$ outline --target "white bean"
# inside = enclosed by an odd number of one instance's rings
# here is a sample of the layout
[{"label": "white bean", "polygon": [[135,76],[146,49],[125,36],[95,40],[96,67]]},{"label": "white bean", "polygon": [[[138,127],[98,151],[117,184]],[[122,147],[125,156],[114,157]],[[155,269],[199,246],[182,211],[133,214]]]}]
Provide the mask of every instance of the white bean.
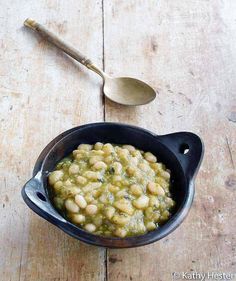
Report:
[{"label": "white bean", "polygon": [[126,169],[126,173],[130,176],[133,176],[135,174],[136,170],[134,167],[131,166]]},{"label": "white bean", "polygon": [[147,186],[148,190],[153,194],[155,195],[159,195],[161,196],[165,195],[165,192],[163,188],[158,184],[153,182],[149,182]]},{"label": "white bean", "polygon": [[93,224],[87,224],[84,226],[85,230],[87,230],[89,232],[94,232],[96,230],[96,226]]},{"label": "white bean", "polygon": [[75,174],[79,173],[80,169],[78,165],[76,164],[71,164],[68,170],[69,174]]},{"label": "white bean", "polygon": [[76,178],[76,182],[81,185],[82,185],[86,184],[87,180],[85,177],[79,176]]},{"label": "white bean", "polygon": [[169,180],[170,178],[170,173],[167,171],[161,171],[160,175],[166,180]]},{"label": "white bean", "polygon": [[170,216],[170,212],[167,210],[166,210],[161,214],[161,218],[164,220],[167,220]]},{"label": "white bean", "polygon": [[121,199],[120,200],[115,202],[114,205],[115,207],[121,211],[130,215],[132,215],[134,211],[134,210],[129,200],[123,198]]},{"label": "white bean", "polygon": [[119,187],[111,184],[108,185],[108,190],[113,193],[115,193],[119,191],[121,189]]},{"label": "white bean", "polygon": [[98,156],[103,157],[105,154],[103,150],[92,150],[91,153],[92,156]]},{"label": "white bean", "polygon": [[70,179],[66,179],[68,180],[64,181],[63,185],[66,187],[69,187],[73,185]]},{"label": "white bean", "polygon": [[123,226],[127,224],[130,220],[130,216],[124,214],[120,214],[119,216],[119,214],[115,214],[112,219],[115,224],[121,225]]},{"label": "white bean", "polygon": [[159,163],[150,163],[151,168],[157,173],[163,170],[163,164]]},{"label": "white bean", "polygon": [[131,145],[123,145],[122,147],[125,149],[129,150],[130,152],[135,151],[135,147]]},{"label": "white bean", "polygon": [[111,155],[109,156],[107,156],[104,160],[105,163],[110,164],[111,163],[113,159]]},{"label": "white bean", "polygon": [[157,195],[164,196],[165,194],[165,192],[163,188],[159,185],[157,185]]},{"label": "white bean", "polygon": [[158,212],[154,212],[152,216],[152,218],[156,223],[160,218],[160,214]]},{"label": "white bean", "polygon": [[65,202],[65,206],[68,211],[73,213],[77,213],[79,211],[79,207],[78,206],[73,200],[69,199],[68,198]]},{"label": "white bean", "polygon": [[159,205],[159,201],[157,197],[155,196],[150,196],[149,206],[150,205],[152,207],[158,207]]},{"label": "white bean", "polygon": [[117,153],[121,160],[125,161],[126,163],[128,161],[129,151],[128,149],[124,149],[120,148],[117,152]]},{"label": "white bean", "polygon": [[136,150],[132,152],[131,151],[132,156],[139,158],[142,158],[142,155],[140,151]]},{"label": "white bean", "polygon": [[150,152],[146,152],[144,155],[145,159],[149,162],[155,163],[157,160],[156,156],[155,156]]},{"label": "white bean", "polygon": [[100,170],[105,169],[103,170],[107,169],[107,165],[102,161],[99,161],[95,163],[93,167],[93,168],[97,170]]},{"label": "white bean", "polygon": [[171,207],[173,207],[175,204],[172,198],[167,197],[165,200],[166,203]]},{"label": "white bean", "polygon": [[98,189],[97,191],[96,189],[91,191],[92,197],[93,195],[95,199],[96,198],[101,195],[102,191],[103,190]]},{"label": "white bean", "polygon": [[78,146],[78,150],[83,150],[88,151],[92,150],[93,146],[88,144],[81,144]]},{"label": "white bean", "polygon": [[72,217],[73,222],[80,224],[81,223],[85,222],[85,216],[81,214],[74,214]]},{"label": "white bean", "polygon": [[86,152],[81,150],[80,151],[78,150],[80,153],[77,153],[75,157],[76,160],[80,160],[84,158],[86,155],[83,153],[81,152]]},{"label": "white bean", "polygon": [[122,167],[121,163],[117,162],[114,162],[113,167],[116,175],[120,175],[122,171]]},{"label": "white bean", "polygon": [[102,186],[102,183],[100,182],[90,182],[90,183],[83,187],[82,189],[84,193],[90,192],[96,189],[97,189]]},{"label": "white bean", "polygon": [[137,166],[143,171],[146,172],[150,169],[149,165],[148,165],[145,163],[141,163]]},{"label": "white bean", "polygon": [[168,188],[169,188],[169,181],[167,181],[163,178],[162,177],[158,177],[156,181],[161,187],[165,189]]},{"label": "white bean", "polygon": [[73,187],[68,188],[68,190],[71,194],[75,195],[80,193],[81,191],[81,189],[75,186],[71,186]]},{"label": "white bean", "polygon": [[150,219],[152,218],[154,212],[152,207],[147,207],[149,208],[146,208],[144,212],[146,217]]},{"label": "white bean", "polygon": [[51,185],[55,184],[55,183],[63,178],[64,174],[65,173],[61,170],[55,170],[57,171],[53,171],[49,176],[49,182]]},{"label": "white bean", "polygon": [[88,215],[93,215],[97,213],[98,209],[96,205],[90,204],[89,206],[88,204],[85,210]]},{"label": "white bean", "polygon": [[113,151],[114,153],[114,149],[113,146],[109,143],[106,144],[102,147],[104,148],[102,148],[106,155],[108,155],[112,153]]},{"label": "white bean", "polygon": [[138,162],[139,161],[137,157],[132,157],[130,160],[130,164],[134,166],[137,166]]},{"label": "white bean", "polygon": [[57,191],[58,190],[63,186],[63,182],[61,181],[57,181],[56,183],[55,181],[54,187]]},{"label": "white bean", "polygon": [[98,215],[94,217],[93,218],[92,220],[93,222],[97,227],[101,226],[103,222],[103,218],[102,215]]},{"label": "white bean", "polygon": [[99,173],[97,172],[91,171],[87,171],[84,173],[84,177],[89,178],[87,179],[97,180],[99,177]]},{"label": "white bean", "polygon": [[140,196],[143,192],[142,188],[138,185],[136,184],[134,184],[130,186],[130,191],[133,195],[137,196]]},{"label": "white bean", "polygon": [[117,175],[115,175],[114,177],[113,175],[112,182],[113,183],[115,184],[121,182],[122,180],[121,176]]},{"label": "white bean", "polygon": [[150,231],[156,229],[156,226],[154,222],[150,221],[151,222],[147,222],[146,225],[147,230]]},{"label": "white bean", "polygon": [[95,142],[94,149],[97,150],[101,150],[103,147],[103,143],[99,142],[97,142],[96,144]]},{"label": "white bean", "polygon": [[92,156],[89,160],[90,165],[94,165],[95,164],[103,159],[103,157],[99,155],[95,155],[97,156]]},{"label": "white bean", "polygon": [[103,194],[99,197],[99,200],[100,202],[105,204],[107,201],[107,197],[105,193],[101,193]]},{"label": "white bean", "polygon": [[111,206],[107,207],[105,210],[105,214],[108,219],[112,219],[113,215],[114,217],[115,212],[115,208]]},{"label": "white bean", "polygon": [[127,231],[123,228],[117,228],[115,232],[113,233],[117,236],[123,238],[127,235]]},{"label": "white bean", "polygon": [[128,196],[128,192],[127,191],[123,189],[123,190],[118,191],[116,194],[116,198],[121,198],[127,196]]},{"label": "white bean", "polygon": [[141,195],[139,198],[133,201],[133,204],[136,208],[141,209],[146,209],[144,208],[148,207],[149,201],[149,197],[148,197],[145,195]]},{"label": "white bean", "polygon": [[153,182],[149,182],[147,185],[147,188],[150,193],[156,195],[158,194],[158,185],[157,184]]},{"label": "white bean", "polygon": [[73,152],[72,153],[75,158],[77,154],[81,152],[80,150],[73,150]]},{"label": "white bean", "polygon": [[87,193],[85,196],[85,199],[87,203],[91,203],[94,199],[93,195],[91,193]]},{"label": "white bean", "polygon": [[77,194],[75,197],[75,201],[78,206],[83,209],[86,208],[87,204],[86,200],[85,199],[82,195]]}]

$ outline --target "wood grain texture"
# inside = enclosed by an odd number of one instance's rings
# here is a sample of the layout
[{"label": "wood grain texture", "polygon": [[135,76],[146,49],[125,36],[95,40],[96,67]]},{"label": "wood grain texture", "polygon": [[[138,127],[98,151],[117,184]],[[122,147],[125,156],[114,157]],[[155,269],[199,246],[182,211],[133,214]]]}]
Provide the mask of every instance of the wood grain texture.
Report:
[{"label": "wood grain texture", "polygon": [[214,271],[235,272],[236,252],[235,232],[236,218],[235,212],[236,178],[235,168],[236,158],[236,132],[235,128],[236,90],[236,38],[235,31],[236,27],[235,14],[236,5],[235,1],[191,1],[187,0],[167,1],[116,1],[105,1],[104,12],[104,23],[105,71],[112,75],[127,75],[141,78],[151,83],[159,93],[155,101],[149,105],[135,108],[122,107],[106,100],[106,120],[135,124],[151,130],[159,134],[187,130],[195,132],[203,138],[205,145],[205,157],[196,184],[196,196],[191,212],[183,224],[172,234],[163,240],[152,245],[134,249],[108,251],[108,280],[150,280],[167,281],[172,280],[171,272],[195,271],[202,272]]},{"label": "wood grain texture", "polygon": [[1,139],[0,137],[1,168],[0,178],[1,183],[0,206],[1,210],[0,231],[0,281],[25,281],[104,280],[105,271],[104,262],[105,250],[85,245],[70,237],[35,214],[24,204],[20,193],[22,185],[30,178],[34,163],[39,153],[50,140],[61,132],[72,127],[80,124],[103,120],[103,109],[99,78],[46,42],[36,34],[23,26],[23,21],[30,16],[43,23],[70,42],[89,55],[93,56],[97,64],[102,66],[102,1],[53,1],[49,0],[37,1],[8,1],[1,4],[0,19],[1,28],[0,33],[1,60],[0,71]]},{"label": "wood grain texture", "polygon": [[[236,34],[235,1],[231,0],[174,0],[147,1],[139,0],[97,0],[66,1],[46,0],[39,1],[27,0],[12,0],[2,3],[0,13],[0,135],[0,180],[1,184],[0,203],[0,281],[36,281],[125,280],[170,281],[172,271],[218,271],[235,272],[236,256],[235,226],[236,162]],[[30,176],[36,158],[45,145],[59,133],[76,125],[103,120],[105,111],[105,120],[135,124],[161,134],[184,130],[192,131],[202,136],[206,150],[204,160],[196,184],[196,195],[192,210],[183,224],[171,235],[155,244],[135,249],[119,250],[105,250],[83,244],[65,234],[30,211],[21,199],[20,192],[22,186]],[[101,68],[104,62],[106,73],[117,76],[129,75],[145,80],[154,86],[159,93],[155,102],[145,106],[129,108],[117,105],[106,99],[104,109],[100,78],[72,60],[31,31],[22,27],[23,21],[29,16],[46,25],[91,58]]]}]

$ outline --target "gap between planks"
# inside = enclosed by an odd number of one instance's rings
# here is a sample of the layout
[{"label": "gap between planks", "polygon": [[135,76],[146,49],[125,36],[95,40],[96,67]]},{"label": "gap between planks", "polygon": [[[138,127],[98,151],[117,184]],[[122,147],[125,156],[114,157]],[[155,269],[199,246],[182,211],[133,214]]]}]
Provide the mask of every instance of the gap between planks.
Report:
[{"label": "gap between planks", "polygon": [[[102,68],[105,73],[105,31],[104,16],[105,18],[104,11],[104,1],[106,0],[102,0]],[[104,277],[104,281],[108,281],[108,250],[106,247],[104,255],[104,264],[105,268]],[[106,107],[105,96],[103,92],[103,87],[102,89],[102,95],[103,113],[103,120],[105,123],[106,119]]]},{"label": "gap between planks", "polygon": [[[105,73],[105,32],[104,15],[104,1],[106,0],[102,0],[102,68]],[[106,109],[105,96],[103,92],[103,86],[102,88],[102,96],[103,112],[103,120],[105,123],[106,115]]]}]

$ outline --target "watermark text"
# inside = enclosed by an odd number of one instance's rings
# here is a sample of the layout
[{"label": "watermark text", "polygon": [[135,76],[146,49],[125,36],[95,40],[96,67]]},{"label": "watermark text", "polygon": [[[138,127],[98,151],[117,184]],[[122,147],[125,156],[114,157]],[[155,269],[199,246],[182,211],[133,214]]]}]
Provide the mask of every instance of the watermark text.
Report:
[{"label": "watermark text", "polygon": [[221,280],[232,281],[236,280],[236,273],[217,272],[197,272],[191,271],[193,272],[173,272],[172,275],[172,279],[175,280],[188,280],[205,281],[216,280],[220,281]]}]

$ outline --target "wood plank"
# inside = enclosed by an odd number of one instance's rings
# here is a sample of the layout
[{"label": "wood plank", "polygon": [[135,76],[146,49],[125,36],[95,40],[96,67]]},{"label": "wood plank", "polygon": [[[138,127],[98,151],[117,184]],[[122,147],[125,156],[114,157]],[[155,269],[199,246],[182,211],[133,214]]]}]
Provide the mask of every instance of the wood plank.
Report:
[{"label": "wood plank", "polygon": [[166,1],[132,1],[105,1],[104,12],[105,69],[108,74],[119,76],[128,75],[141,78],[154,86],[159,93],[154,103],[145,106],[132,108],[118,106],[106,99],[105,113],[106,121],[114,121],[134,124],[149,129],[158,134],[163,134],[183,130],[195,132],[203,138],[206,150],[204,160],[196,184],[196,194],[194,203],[189,215],[183,224],[173,233],[161,241],[151,245],[135,249],[113,250],[108,250],[108,279],[113,281],[118,280],[150,280],[167,281],[172,280],[172,272],[189,272],[193,271],[204,272],[214,271],[221,272],[235,272],[236,255],[235,226],[236,217],[235,213],[236,172],[235,174],[236,156],[235,112],[236,106],[236,73],[235,69],[236,57],[236,27],[235,14],[236,2],[227,0],[193,1],[186,0]]},{"label": "wood plank", "polygon": [[103,120],[103,108],[102,97],[100,88],[101,82],[98,77],[73,61],[28,29],[23,27],[23,22],[27,17],[31,17],[46,25],[83,51],[89,55],[93,56],[96,63],[102,67],[102,1],[54,1],[50,0],[34,1],[17,1],[9,0],[1,3],[0,20],[1,27],[0,34],[0,75],[1,135],[0,142],[1,160],[0,164],[1,168],[0,179],[1,183],[0,206],[1,210],[0,233],[0,276],[2,281],[35,280],[39,281],[80,280],[104,280],[105,270],[103,265],[104,261],[105,250],[85,245],[70,237],[35,214],[24,204],[20,193],[22,185],[30,178],[34,163],[39,153],[50,140],[61,132],[74,126],[85,123]]}]

